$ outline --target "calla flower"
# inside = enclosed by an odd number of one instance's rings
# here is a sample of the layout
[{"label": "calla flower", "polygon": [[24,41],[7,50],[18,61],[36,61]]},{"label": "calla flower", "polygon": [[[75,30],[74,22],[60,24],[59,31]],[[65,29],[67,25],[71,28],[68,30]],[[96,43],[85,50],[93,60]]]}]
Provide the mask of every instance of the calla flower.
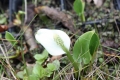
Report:
[{"label": "calla flower", "polygon": [[60,30],[45,29],[39,29],[35,35],[36,40],[47,50],[50,54],[55,56],[65,54],[65,52],[64,48],[68,50],[69,50],[70,46],[70,39],[68,35],[64,32]]}]

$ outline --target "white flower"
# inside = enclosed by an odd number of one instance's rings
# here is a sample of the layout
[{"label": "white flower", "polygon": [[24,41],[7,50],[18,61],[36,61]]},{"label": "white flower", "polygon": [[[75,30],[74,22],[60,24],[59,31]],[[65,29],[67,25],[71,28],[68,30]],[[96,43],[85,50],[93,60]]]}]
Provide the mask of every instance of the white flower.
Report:
[{"label": "white flower", "polygon": [[63,46],[67,49],[69,50],[70,46],[70,39],[68,35],[64,32],[60,30],[45,29],[39,29],[35,35],[36,40],[47,50],[50,54],[55,56],[65,54],[65,51],[60,47],[64,47]]}]

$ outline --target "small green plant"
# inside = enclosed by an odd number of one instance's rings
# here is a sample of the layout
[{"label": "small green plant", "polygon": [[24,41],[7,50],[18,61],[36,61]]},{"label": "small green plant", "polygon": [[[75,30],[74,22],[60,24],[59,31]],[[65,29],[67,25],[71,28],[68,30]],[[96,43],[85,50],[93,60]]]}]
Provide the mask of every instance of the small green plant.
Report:
[{"label": "small green plant", "polygon": [[85,22],[84,10],[85,6],[85,2],[82,0],[75,0],[73,6],[74,11],[78,14],[78,17],[79,15],[83,23],[84,22]]},{"label": "small green plant", "polygon": [[10,32],[6,31],[5,38],[5,39],[11,43],[13,47],[14,46],[17,44],[17,41],[14,37]]},{"label": "small green plant", "polygon": [[77,41],[76,41],[74,46],[73,49],[73,56],[71,55],[69,50],[70,46],[70,39],[66,33],[60,30],[55,30],[45,29],[42,29],[38,30],[35,36],[36,40],[43,45],[48,52],[52,55],[58,55],[65,54],[65,52],[68,58],[72,64],[74,68],[74,69],[77,73],[76,74],[76,78],[77,76],[80,72],[84,66],[90,64],[90,62],[94,61],[93,60],[99,45],[99,38],[97,34],[96,34],[94,30],[93,31],[89,31],[80,36]]},{"label": "small green plant", "polygon": [[[96,34],[94,30],[93,31],[89,31],[80,36],[76,41],[73,47],[73,54],[72,56],[69,50],[70,46],[70,39],[68,35],[64,32],[60,30],[59,30],[41,29],[40,30],[39,29],[35,35],[36,40],[44,46],[47,51],[45,51],[41,54],[37,54],[33,57],[37,60],[36,61],[35,65],[31,67],[29,66],[27,66],[24,70],[17,73],[18,76],[24,80],[37,80],[41,79],[43,80],[51,76],[55,70],[57,70],[59,67],[60,66],[59,61],[55,61],[52,63],[50,63],[46,64],[46,67],[43,67],[44,62],[45,62],[48,57],[48,52],[52,55],[56,56],[59,55],[66,54],[68,58],[72,64],[74,68],[74,71],[76,71],[75,77],[77,77],[80,73],[83,67],[93,62],[94,61],[94,57],[98,48],[99,44],[99,38],[97,34]],[[16,43],[16,39],[13,37],[11,33],[8,32],[7,31],[5,36],[8,41],[14,46]]]},{"label": "small green plant", "polygon": [[48,63],[45,68],[44,66],[43,68],[43,65],[45,61],[48,57],[48,53],[45,49],[45,52],[44,50],[42,54],[37,54],[33,57],[37,60],[36,61],[35,65],[31,67],[32,66],[27,66],[27,70],[21,71],[17,73],[18,77],[24,80],[39,80],[40,79],[45,80],[52,75],[54,71],[59,69],[60,65],[59,61],[57,60],[53,61],[52,63]]}]

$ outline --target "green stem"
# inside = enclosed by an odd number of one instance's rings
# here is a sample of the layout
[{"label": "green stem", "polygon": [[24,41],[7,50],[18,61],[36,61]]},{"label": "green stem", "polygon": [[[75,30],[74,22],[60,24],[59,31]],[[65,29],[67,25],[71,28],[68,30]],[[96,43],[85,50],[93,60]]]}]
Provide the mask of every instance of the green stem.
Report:
[{"label": "green stem", "polygon": [[[64,50],[62,51],[65,51],[68,58],[72,64],[75,70],[75,71],[79,72],[79,66],[78,65],[71,55],[69,51],[64,45],[63,42],[64,44],[63,40],[58,36],[60,35],[54,35],[54,39],[57,44]],[[76,72],[76,74],[77,74],[77,73]]]},{"label": "green stem", "polygon": [[79,77],[78,78],[79,73],[79,69],[78,65],[73,58],[70,53],[66,48],[65,51],[68,58],[72,64],[75,70],[75,78],[78,79]]},{"label": "green stem", "polygon": [[64,50],[65,51],[68,58],[72,64],[75,70],[75,71],[79,71],[79,69],[78,65],[73,58],[68,50],[64,47],[63,51]]},{"label": "green stem", "polygon": [[80,17],[83,23],[84,21],[85,23],[85,17],[83,12],[80,16]]},{"label": "green stem", "polygon": [[58,36],[60,35],[54,35],[54,39],[57,44],[64,50],[62,51],[65,51],[68,58],[72,64],[74,68],[76,73],[75,74],[76,80],[79,74],[79,67],[76,61],[74,60],[69,51],[64,45],[63,43],[64,43],[60,37]]},{"label": "green stem", "polygon": [[68,58],[72,64],[75,69],[75,71],[79,71],[78,65],[74,60],[70,53],[68,51],[67,54],[66,54]]}]

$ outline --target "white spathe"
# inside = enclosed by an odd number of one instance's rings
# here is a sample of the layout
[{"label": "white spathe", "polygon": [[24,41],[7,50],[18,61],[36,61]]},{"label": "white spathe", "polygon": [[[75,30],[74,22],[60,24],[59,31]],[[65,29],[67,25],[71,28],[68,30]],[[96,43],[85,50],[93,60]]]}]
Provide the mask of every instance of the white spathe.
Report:
[{"label": "white spathe", "polygon": [[70,45],[70,39],[68,35],[64,32],[60,30],[45,29],[39,29],[35,35],[36,40],[48,51],[51,55],[55,56],[65,54],[65,53],[61,47],[61,46],[57,44],[54,38],[55,38],[55,35],[58,35],[62,41],[63,43],[61,44],[65,44],[64,45],[69,51]]}]

